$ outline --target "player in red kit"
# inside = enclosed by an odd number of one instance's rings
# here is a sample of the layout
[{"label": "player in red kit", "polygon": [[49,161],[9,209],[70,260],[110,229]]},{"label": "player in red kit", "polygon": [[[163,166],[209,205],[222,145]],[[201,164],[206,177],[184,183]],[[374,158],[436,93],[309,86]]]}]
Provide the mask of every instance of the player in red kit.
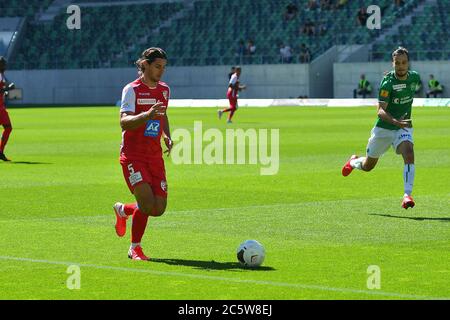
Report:
[{"label": "player in red kit", "polygon": [[0,160],[7,161],[11,161],[5,156],[4,151],[9,138],[12,128],[11,122],[5,105],[5,94],[8,90],[13,89],[14,85],[8,83],[4,75],[6,68],[7,63],[4,57],[0,56],[0,125],[2,125],[4,130],[1,136],[0,145]]},{"label": "player in red kit", "polygon": [[235,73],[230,77],[227,93],[227,97],[230,103],[230,107],[223,110],[219,110],[218,113],[219,119],[221,119],[223,113],[230,112],[228,118],[227,123],[232,123],[231,119],[238,107],[238,92],[242,90],[246,89],[246,86],[240,84],[239,79],[242,70],[240,66],[235,67]]},{"label": "player in red kit", "polygon": [[139,78],[125,86],[122,93],[120,116],[120,123],[122,130],[122,141],[120,153],[120,162],[127,185],[136,198],[136,203],[123,204],[119,202],[113,206],[116,217],[115,231],[120,238],[126,234],[126,224],[128,217],[132,215],[131,242],[128,257],[134,260],[146,260],[150,259],[142,252],[141,240],[145,231],[149,216],[160,216],[165,212],[167,201],[167,186],[161,141],[162,134],[167,148],[165,152],[169,156],[172,146],[168,117],[166,113],[170,95],[170,87],[160,80],[165,70],[167,59],[166,53],[161,48],[150,48],[144,51],[136,63],[139,70]]}]

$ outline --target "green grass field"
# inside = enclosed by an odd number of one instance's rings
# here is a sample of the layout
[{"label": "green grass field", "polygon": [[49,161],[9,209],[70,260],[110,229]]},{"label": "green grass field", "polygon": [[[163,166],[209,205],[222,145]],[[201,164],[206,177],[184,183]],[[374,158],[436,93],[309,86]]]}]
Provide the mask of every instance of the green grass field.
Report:
[{"label": "green grass field", "polygon": [[[121,136],[117,107],[85,107],[81,108],[61,108],[9,109],[14,128],[6,153],[14,162],[0,164],[0,219],[2,242],[0,253],[0,299],[405,299],[450,298],[450,108],[416,108],[413,115],[415,129],[416,175],[414,193],[416,207],[406,211],[401,208],[403,161],[391,150],[382,158],[376,169],[368,174],[356,170],[348,178],[341,177],[341,167],[352,153],[363,154],[375,117],[375,109],[364,108],[240,108],[231,127],[218,119],[214,108],[174,108],[169,111],[172,132],[177,128],[192,129],[194,120],[203,120],[203,128],[280,128],[280,168],[277,175],[260,176],[260,165],[175,165],[168,159],[166,165],[169,188],[168,209],[162,217],[150,219],[143,241],[144,251],[154,259],[148,262],[127,259],[131,222],[124,238],[115,236],[112,206],[116,201],[130,202],[134,199],[126,187],[118,160]],[[258,239],[266,248],[266,259],[262,268],[255,270],[240,268],[235,255],[236,247],[245,239]],[[79,265],[81,272],[81,289],[69,290],[66,285],[68,265]],[[370,265],[380,266],[382,288],[371,290],[367,287]]]}]

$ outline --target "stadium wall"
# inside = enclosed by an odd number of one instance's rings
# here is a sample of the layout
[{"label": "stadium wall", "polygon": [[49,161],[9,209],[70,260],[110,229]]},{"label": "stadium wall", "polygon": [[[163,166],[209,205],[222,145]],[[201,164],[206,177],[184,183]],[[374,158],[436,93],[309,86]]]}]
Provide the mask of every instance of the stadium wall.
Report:
[{"label": "stadium wall", "polygon": [[[9,101],[13,104],[70,104],[74,105],[85,104],[114,104],[120,99],[122,87],[137,76],[136,69],[132,68],[118,69],[47,70],[7,70],[7,78],[23,90],[23,99],[19,101]],[[322,97],[311,95],[314,76],[310,78],[311,66],[307,64],[288,64],[284,65],[244,65],[241,81],[249,87],[239,95],[244,99],[278,99],[295,98],[306,95],[312,98]],[[173,99],[224,99],[228,80],[229,66],[203,66],[201,67],[168,67],[164,80],[171,86]],[[374,89],[373,98],[376,94],[383,72],[391,69],[391,64],[386,62],[375,63],[335,63],[333,69],[333,81],[334,97],[342,99],[352,98],[353,89],[357,86],[361,73],[366,74],[367,79],[371,82]],[[419,96],[423,97],[427,87],[428,78],[431,73],[444,85],[444,92],[443,97],[450,97],[450,62],[436,61],[427,62],[412,62],[412,68],[421,74],[423,83],[422,91]]]},{"label": "stadium wall", "polygon": [[[376,98],[380,83],[383,77],[383,72],[392,70],[392,64],[389,62],[377,62],[369,63],[334,63],[334,97],[340,99],[353,98],[353,90],[357,87],[361,74],[365,74],[368,81],[372,84],[373,90],[371,98]],[[425,93],[428,89],[429,74],[433,74],[438,81],[444,86],[444,93],[439,97],[450,97],[450,61],[411,61],[411,69],[417,71],[421,75],[422,83],[422,88],[418,96],[425,97]]]},{"label": "stadium wall", "polygon": [[[352,99],[239,99],[239,107],[263,108],[266,107],[337,107],[341,108],[344,107],[348,108],[357,107],[373,107],[374,111],[378,105],[378,99],[372,98],[360,99],[356,99],[350,98]],[[207,107],[216,108],[221,108],[228,107],[229,103],[227,99],[173,99],[170,103],[170,107],[182,107],[203,108]],[[450,98],[415,98],[413,102],[413,107],[450,107]]]},{"label": "stadium wall", "polygon": [[[127,68],[123,69],[44,70],[7,70],[7,78],[23,90],[23,100],[9,102],[15,104],[115,104],[120,98],[123,87],[137,77],[136,68]],[[241,82],[247,85],[247,90],[241,92],[240,97],[245,98],[293,98],[302,95],[309,95],[309,64],[290,64],[288,65],[248,65],[242,66]],[[230,70],[230,66],[173,67],[168,66],[164,79],[171,87],[172,99],[214,99],[225,98]]]}]

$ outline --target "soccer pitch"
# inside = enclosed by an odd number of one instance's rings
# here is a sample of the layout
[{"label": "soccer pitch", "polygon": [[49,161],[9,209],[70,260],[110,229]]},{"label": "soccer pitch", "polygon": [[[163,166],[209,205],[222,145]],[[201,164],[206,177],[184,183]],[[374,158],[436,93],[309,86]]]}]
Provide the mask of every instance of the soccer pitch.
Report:
[{"label": "soccer pitch", "polygon": [[[416,169],[414,196],[417,206],[406,211],[401,208],[403,160],[390,149],[371,173],[355,171],[348,177],[341,177],[341,168],[352,153],[363,154],[376,116],[375,108],[239,108],[231,125],[218,120],[215,108],[169,108],[171,131],[180,128],[192,129],[195,121],[202,121],[204,128],[280,129],[280,167],[277,175],[260,175],[260,165],[176,165],[166,158],[166,169],[169,188],[168,209],[162,217],[150,218],[142,244],[151,261],[132,261],[127,258],[130,236],[131,219],[125,238],[117,238],[114,229],[115,219],[112,206],[116,201],[132,202],[134,198],[127,189],[118,160],[121,136],[118,109],[114,107],[81,107],[73,108],[9,109],[14,128],[6,152],[12,163],[0,163],[0,211],[2,243],[0,251],[0,299],[419,299],[450,298],[450,108],[413,108]],[[245,239],[256,239],[266,247],[266,258],[262,267],[255,270],[240,268],[234,251]],[[71,290],[67,285],[71,264],[80,267],[80,288]],[[380,289],[369,289],[371,265],[379,269]]]}]

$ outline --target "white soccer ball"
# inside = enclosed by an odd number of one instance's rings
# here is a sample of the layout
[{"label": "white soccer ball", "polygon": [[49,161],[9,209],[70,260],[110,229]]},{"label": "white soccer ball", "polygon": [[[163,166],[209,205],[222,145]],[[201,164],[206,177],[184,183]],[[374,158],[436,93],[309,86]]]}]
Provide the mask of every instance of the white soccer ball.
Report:
[{"label": "white soccer ball", "polygon": [[255,240],[247,240],[238,247],[237,252],[237,258],[239,262],[245,266],[252,267],[256,267],[260,266],[263,262],[265,257],[265,250],[263,246],[259,242]]}]

